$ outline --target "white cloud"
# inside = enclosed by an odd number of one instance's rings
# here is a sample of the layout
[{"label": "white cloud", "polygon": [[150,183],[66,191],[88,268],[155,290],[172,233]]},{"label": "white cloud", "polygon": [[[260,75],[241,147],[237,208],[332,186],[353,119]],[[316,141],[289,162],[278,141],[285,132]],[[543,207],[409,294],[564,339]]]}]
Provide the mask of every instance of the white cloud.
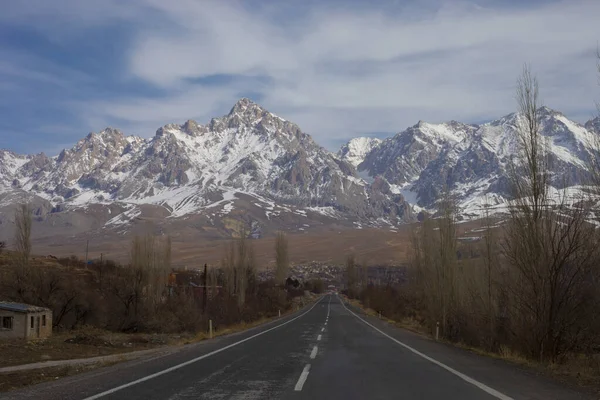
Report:
[{"label": "white cloud", "polygon": [[[351,7],[348,2],[343,10],[321,2],[310,2],[310,9],[295,13],[276,2],[269,7],[250,7],[247,2],[138,0],[126,6],[76,6],[76,16],[97,25],[114,21],[125,21],[137,29],[128,52],[127,70],[122,73],[131,79],[140,79],[167,92],[164,98],[125,97],[101,102],[94,100],[80,104],[84,118],[91,124],[117,122],[137,132],[156,123],[149,136],[161,124],[195,118],[202,122],[226,112],[241,94],[250,91],[261,94],[261,105],[295,122],[325,146],[368,131],[399,131],[421,119],[435,121],[453,119],[467,122],[498,117],[514,110],[514,84],[524,62],[529,62],[540,77],[542,97],[546,104],[576,118],[589,115],[599,94],[596,81],[593,51],[600,36],[597,23],[600,7],[599,1],[570,0],[525,7],[499,7],[495,2],[487,1],[481,6],[465,2],[429,2],[421,10],[419,1],[390,13],[390,7]],[[219,74],[260,77],[264,80],[232,79],[222,84],[207,86],[192,82]],[[74,17],[63,12],[58,20]]]}]

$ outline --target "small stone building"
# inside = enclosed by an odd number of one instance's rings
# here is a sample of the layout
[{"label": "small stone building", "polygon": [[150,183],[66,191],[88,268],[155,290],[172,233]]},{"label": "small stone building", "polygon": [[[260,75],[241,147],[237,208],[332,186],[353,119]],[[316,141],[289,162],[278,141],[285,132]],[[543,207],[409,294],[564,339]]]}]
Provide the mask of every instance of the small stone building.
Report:
[{"label": "small stone building", "polygon": [[10,302],[0,302],[0,339],[24,338],[31,339],[45,338],[50,336],[52,332],[52,311],[47,308],[35,306],[27,304]]}]

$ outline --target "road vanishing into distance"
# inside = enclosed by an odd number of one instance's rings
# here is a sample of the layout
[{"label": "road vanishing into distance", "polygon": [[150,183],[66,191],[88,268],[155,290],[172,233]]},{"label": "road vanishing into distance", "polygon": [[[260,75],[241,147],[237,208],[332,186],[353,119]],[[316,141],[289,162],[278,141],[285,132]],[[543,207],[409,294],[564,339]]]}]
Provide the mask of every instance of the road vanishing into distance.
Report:
[{"label": "road vanishing into distance", "polygon": [[596,399],[592,394],[559,384],[530,370],[499,360],[480,356],[391,326],[375,317],[370,317],[344,303],[341,297],[330,293],[299,312],[244,332],[185,346],[166,355],[144,360],[135,360],[15,391],[0,394],[1,399],[153,400],[216,399],[420,399],[424,400],[525,399]]}]

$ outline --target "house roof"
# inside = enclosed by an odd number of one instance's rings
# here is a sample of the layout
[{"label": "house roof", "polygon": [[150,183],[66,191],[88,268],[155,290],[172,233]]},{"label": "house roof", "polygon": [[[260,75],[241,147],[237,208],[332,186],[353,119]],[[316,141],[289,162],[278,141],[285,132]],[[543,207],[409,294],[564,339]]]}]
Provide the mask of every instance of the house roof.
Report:
[{"label": "house roof", "polygon": [[25,313],[34,312],[38,312],[49,311],[48,308],[31,305],[22,303],[8,302],[0,302],[0,310],[4,310],[9,311]]}]

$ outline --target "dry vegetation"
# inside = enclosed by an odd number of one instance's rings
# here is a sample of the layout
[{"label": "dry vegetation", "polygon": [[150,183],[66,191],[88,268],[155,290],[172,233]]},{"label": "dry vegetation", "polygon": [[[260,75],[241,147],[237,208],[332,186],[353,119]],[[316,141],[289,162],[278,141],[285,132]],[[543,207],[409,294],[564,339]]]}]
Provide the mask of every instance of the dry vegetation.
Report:
[{"label": "dry vegetation", "polygon": [[18,371],[2,374],[0,374],[0,393],[3,392],[19,389],[27,386],[54,380],[92,370],[99,367],[111,365],[107,363],[102,363],[100,364],[82,365],[70,366],[52,367],[26,371]]},{"label": "dry vegetation", "polygon": [[77,330],[57,333],[47,339],[39,340],[26,340],[22,339],[4,340],[0,342],[0,352],[4,355],[0,361],[0,367],[4,367],[42,362],[86,358],[104,356],[154,348],[166,345],[175,345],[180,343],[184,340],[190,340],[194,337],[190,335],[144,334],[127,334],[103,330],[96,328],[84,327]]},{"label": "dry vegetation", "polygon": [[[256,263],[253,243],[243,236],[225,245],[220,266],[209,268],[206,264],[195,287],[188,282],[169,281],[171,266],[171,239],[148,234],[131,238],[130,263],[123,265],[104,260],[87,265],[75,257],[57,259],[31,257],[31,212],[26,204],[16,212],[16,251],[0,253],[0,300],[21,302],[50,308],[53,312],[53,326],[56,336],[46,341],[37,342],[13,341],[3,343],[4,364],[39,361],[28,349],[35,348],[37,354],[44,354],[50,359],[107,354],[131,350],[136,342],[142,348],[171,343],[172,335],[185,333],[188,342],[204,338],[211,320],[214,332],[242,329],[258,321],[264,321],[294,308],[294,298],[304,296],[304,290],[277,285],[273,281],[259,282],[256,276]],[[276,249],[286,274],[287,245]],[[130,345],[118,346],[119,337]],[[165,335],[167,339],[156,341]]]}]

